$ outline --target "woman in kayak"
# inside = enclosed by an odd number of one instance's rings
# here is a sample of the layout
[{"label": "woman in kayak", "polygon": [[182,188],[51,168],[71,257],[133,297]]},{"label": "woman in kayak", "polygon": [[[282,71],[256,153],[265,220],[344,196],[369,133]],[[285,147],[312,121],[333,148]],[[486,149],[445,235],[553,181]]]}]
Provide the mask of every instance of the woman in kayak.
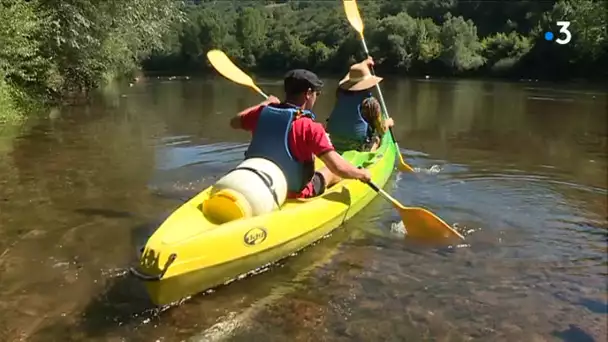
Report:
[{"label": "woman in kayak", "polygon": [[374,65],[373,59],[369,56],[368,60],[352,65],[348,74],[340,82],[336,93],[337,101],[327,121],[326,129],[336,150],[340,153],[348,150],[367,151],[373,151],[378,148],[385,132],[394,125],[392,118],[382,119],[382,110],[379,102],[372,94],[372,90],[383,78],[371,74],[369,67]]}]

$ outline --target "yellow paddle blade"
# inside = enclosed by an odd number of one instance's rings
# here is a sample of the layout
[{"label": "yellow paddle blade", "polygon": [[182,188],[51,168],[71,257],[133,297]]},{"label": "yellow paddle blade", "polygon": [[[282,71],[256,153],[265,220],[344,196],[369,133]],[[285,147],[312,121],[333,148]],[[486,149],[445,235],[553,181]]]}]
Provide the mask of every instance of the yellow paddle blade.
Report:
[{"label": "yellow paddle blade", "polygon": [[426,209],[414,207],[404,207],[401,203],[371,181],[366,183],[382,197],[391,203],[398,212],[404,224],[408,236],[424,240],[440,240],[456,238],[464,240],[464,237],[442,220],[434,214]]},{"label": "yellow paddle blade", "polygon": [[357,4],[355,0],[343,0],[344,9],[348,20],[353,28],[362,35],[363,35],[364,26],[361,18],[359,10]]},{"label": "yellow paddle blade", "polygon": [[411,167],[405,162],[401,153],[398,153],[399,157],[398,169],[402,172],[415,172],[413,168]]},{"label": "yellow paddle blade", "polygon": [[464,240],[463,236],[434,214],[431,212],[423,208],[396,206],[395,207],[402,219],[408,235],[406,236],[424,240],[456,239]]},{"label": "yellow paddle blade", "polygon": [[251,77],[249,76],[236,66],[226,55],[223,51],[215,49],[208,51],[207,57],[212,66],[222,75],[228,79],[236,83],[247,86],[252,88],[265,97],[267,97],[255,84]]},{"label": "yellow paddle blade", "polygon": [[[393,140],[395,144],[396,148],[398,157],[399,155],[398,166],[398,170],[402,172],[410,172],[414,173],[415,172],[413,168],[408,165],[404,160],[403,156],[400,152],[399,147],[397,143],[394,138],[394,134],[393,136]],[[392,135],[392,130],[391,133]]]}]

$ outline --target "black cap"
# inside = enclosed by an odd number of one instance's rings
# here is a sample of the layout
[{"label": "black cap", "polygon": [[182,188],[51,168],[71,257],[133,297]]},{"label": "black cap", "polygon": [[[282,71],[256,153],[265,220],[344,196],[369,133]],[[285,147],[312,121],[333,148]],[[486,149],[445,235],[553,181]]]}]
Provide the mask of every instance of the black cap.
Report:
[{"label": "black cap", "polygon": [[305,92],[310,88],[315,91],[320,91],[324,84],[322,80],[314,73],[308,70],[302,69],[294,69],[286,73],[284,80],[284,89],[286,94],[297,94]]}]

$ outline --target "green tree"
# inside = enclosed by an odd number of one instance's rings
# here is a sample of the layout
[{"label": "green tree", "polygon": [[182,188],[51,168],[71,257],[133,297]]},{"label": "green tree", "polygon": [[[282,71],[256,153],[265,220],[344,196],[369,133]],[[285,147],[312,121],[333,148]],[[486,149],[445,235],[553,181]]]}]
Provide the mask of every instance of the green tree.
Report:
[{"label": "green tree", "polygon": [[0,4],[0,45],[2,48],[0,51],[0,77],[11,82],[16,82],[22,84],[36,81],[37,75],[35,71],[44,65],[44,61],[39,55],[40,42],[33,38],[41,33],[41,23],[35,12],[31,3],[20,1],[11,1],[3,0]]},{"label": "green tree", "polygon": [[42,32],[41,20],[36,16],[35,9],[32,3],[15,0],[1,0],[0,5],[0,61],[0,123],[9,117],[14,119],[23,115],[25,111],[24,107],[30,103],[31,99],[25,90],[33,91],[40,88],[39,84],[44,83],[48,68],[48,62],[39,55],[40,42],[34,39]]},{"label": "green tree", "polygon": [[310,51],[310,57],[309,64],[314,65],[321,68],[325,66],[329,63],[331,56],[335,53],[333,49],[327,46],[321,41],[317,41],[312,44]]},{"label": "green tree", "polygon": [[380,20],[378,28],[373,36],[373,40],[378,44],[375,50],[375,55],[379,57],[379,62],[393,68],[409,70],[416,53],[414,43],[416,39],[417,28],[416,21],[403,11],[397,15],[384,18]]},{"label": "green tree", "polygon": [[199,8],[195,7],[190,10],[180,38],[182,46],[182,54],[189,65],[194,66],[202,64],[206,51],[216,48],[222,48],[228,55],[239,57],[241,56],[239,45],[235,37],[235,25],[233,20],[229,20],[228,18],[236,19],[235,11],[228,12],[228,10],[205,7]]},{"label": "green tree", "polygon": [[572,33],[572,41],[566,46],[575,52],[575,62],[580,62],[584,60],[595,60],[608,51],[608,3],[603,1],[581,0],[571,0],[567,1],[561,0],[555,6],[550,14],[550,17],[554,23],[559,20],[567,20],[571,22],[569,29]]},{"label": "green tree", "polygon": [[453,70],[458,72],[467,70],[476,69],[484,64],[484,59],[480,54],[482,46],[478,39],[476,27],[470,19],[466,21],[461,17],[454,17],[448,14],[440,32],[440,39],[443,46],[443,50],[441,54],[440,59],[446,66]]},{"label": "green tree", "polygon": [[243,9],[239,14],[236,25],[236,36],[239,44],[242,49],[242,57],[243,55],[246,67],[255,67],[258,59],[264,52],[263,48],[267,43],[268,24],[267,13],[255,7],[248,7]]},{"label": "green tree", "polygon": [[495,71],[502,72],[506,71],[514,66],[524,55],[528,53],[531,47],[531,40],[513,31],[508,34],[500,33],[487,37],[482,40],[483,55],[486,60],[487,65]]}]

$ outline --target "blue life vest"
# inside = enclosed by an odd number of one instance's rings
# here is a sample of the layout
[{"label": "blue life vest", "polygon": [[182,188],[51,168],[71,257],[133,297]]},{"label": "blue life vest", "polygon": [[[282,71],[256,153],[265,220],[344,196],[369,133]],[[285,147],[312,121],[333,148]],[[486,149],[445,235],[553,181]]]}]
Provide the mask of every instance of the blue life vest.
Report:
[{"label": "blue life vest", "polygon": [[300,192],[312,178],[314,174],[314,161],[304,162],[297,161],[291,154],[288,144],[288,135],[292,128],[292,122],[297,119],[296,116],[298,112],[302,115],[315,119],[315,115],[309,111],[300,109],[292,106],[285,108],[288,104],[281,104],[275,107],[271,106],[267,106],[261,111],[252,140],[245,154],[246,159],[251,158],[264,158],[276,163],[286,176],[288,191],[296,192]]},{"label": "blue life vest", "polygon": [[362,116],[361,109],[362,102],[367,98],[373,96],[371,92],[362,91],[349,94],[338,91],[337,101],[327,121],[326,129],[336,150],[342,152],[353,149],[357,149],[369,139],[372,133],[371,127]]}]

